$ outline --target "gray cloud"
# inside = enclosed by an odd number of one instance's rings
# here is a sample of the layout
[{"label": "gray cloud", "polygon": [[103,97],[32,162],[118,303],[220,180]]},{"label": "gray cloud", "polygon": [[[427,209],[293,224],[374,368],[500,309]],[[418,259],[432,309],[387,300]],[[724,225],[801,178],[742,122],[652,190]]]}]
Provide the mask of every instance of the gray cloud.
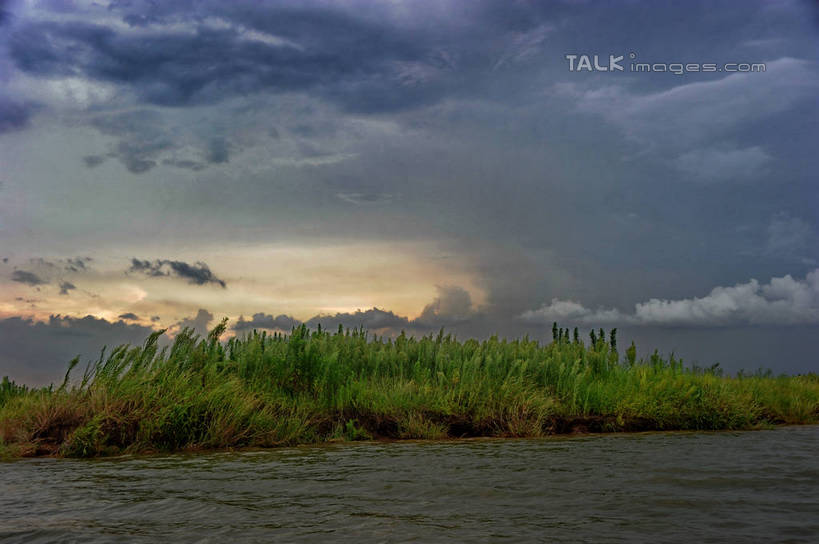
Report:
[{"label": "gray cloud", "polygon": [[48,282],[40,277],[36,274],[32,272],[21,270],[15,270],[11,277],[12,281],[22,283],[31,286],[35,286],[47,284]]},{"label": "gray cloud", "polygon": [[98,357],[102,346],[111,347],[125,343],[139,344],[152,332],[152,328],[118,322],[113,323],[90,316],[79,318],[64,316],[51,316],[45,323],[19,317],[14,317],[0,320],[0,368],[13,379],[33,385],[40,385],[60,380],[66,369],[68,361],[76,355],[81,355],[84,363]]},{"label": "gray cloud", "polygon": [[675,163],[679,170],[694,181],[704,182],[745,181],[759,178],[768,174],[766,166],[773,158],[757,145],[743,149],[696,149],[683,154],[676,159]]},{"label": "gray cloud", "polygon": [[301,322],[287,315],[283,314],[276,316],[269,314],[259,313],[255,313],[250,320],[245,320],[242,315],[238,320],[231,328],[235,331],[245,331],[255,329],[290,331],[293,327],[298,326]]},{"label": "gray cloud", "polygon": [[786,212],[779,212],[772,217],[766,229],[766,237],[764,251],[765,255],[792,258],[801,258],[806,259],[812,248],[816,247],[817,236],[810,224],[801,218],[792,216]]},{"label": "gray cloud", "polygon": [[68,258],[64,260],[64,267],[66,271],[75,272],[83,272],[88,270],[93,259],[90,257],[78,257],[74,258]]},{"label": "gray cloud", "polygon": [[12,101],[4,97],[0,96],[0,134],[25,128],[28,124],[34,109],[33,107],[20,102]]},{"label": "gray cloud", "polygon": [[100,165],[106,161],[106,157],[102,155],[87,155],[82,158],[84,165],[89,168],[93,168]]},{"label": "gray cloud", "polygon": [[139,320],[139,318],[135,313],[131,312],[127,312],[119,315],[118,316],[119,319],[129,321],[135,321]]},{"label": "gray cloud", "polygon": [[304,323],[308,326],[314,328],[320,324],[325,328],[334,328],[341,325],[347,328],[355,328],[362,327],[367,330],[372,331],[380,331],[384,329],[390,329],[394,330],[404,328],[408,328],[410,324],[406,317],[398,316],[394,312],[375,308],[363,311],[359,310],[353,312],[337,313],[333,315],[316,315]]},{"label": "gray cloud", "polygon": [[213,321],[214,315],[210,312],[204,309],[199,309],[196,315],[191,317],[185,318],[179,321],[174,327],[178,330],[188,328],[192,329],[194,333],[204,337],[208,332],[210,323]]},{"label": "gray cloud", "polygon": [[413,323],[421,326],[433,328],[450,325],[465,321],[473,317],[475,312],[469,292],[459,286],[438,286],[438,295],[433,302],[425,306],[421,314]]},{"label": "gray cloud", "polygon": [[153,261],[143,260],[133,258],[128,272],[141,273],[151,277],[162,277],[173,276],[185,279],[192,284],[199,285],[214,284],[226,288],[226,282],[215,276],[206,263],[202,262],[198,262],[191,264],[182,261],[158,259]]},{"label": "gray cloud", "polygon": [[72,283],[68,281],[61,281],[59,284],[60,289],[59,294],[62,295],[68,295],[70,290],[75,290],[76,286]]}]

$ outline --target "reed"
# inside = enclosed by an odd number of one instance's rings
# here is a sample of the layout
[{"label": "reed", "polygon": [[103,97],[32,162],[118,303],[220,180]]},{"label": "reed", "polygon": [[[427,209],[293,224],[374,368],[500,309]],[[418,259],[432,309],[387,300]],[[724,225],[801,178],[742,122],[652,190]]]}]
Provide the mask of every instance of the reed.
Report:
[{"label": "reed", "polygon": [[476,436],[534,437],[557,433],[689,429],[746,429],[765,425],[816,423],[819,419],[819,376],[777,376],[766,374],[723,376],[717,367],[704,369],[685,366],[681,360],[656,353],[638,361],[633,344],[621,358],[616,349],[616,332],[595,331],[590,345],[555,325],[553,342],[546,344],[527,338],[460,341],[445,332],[421,337],[380,338],[362,330],[312,331],[301,325],[287,334],[255,332],[220,342],[227,323],[223,322],[202,339],[186,328],[166,349],[157,345],[163,330],[153,334],[140,346],[122,345],[88,365],[81,377],[70,379],[78,360],[72,361],[62,386],[32,389],[4,380],[0,386],[0,456],[46,455],[93,456],[119,453],[269,446],[379,438],[433,438]]}]

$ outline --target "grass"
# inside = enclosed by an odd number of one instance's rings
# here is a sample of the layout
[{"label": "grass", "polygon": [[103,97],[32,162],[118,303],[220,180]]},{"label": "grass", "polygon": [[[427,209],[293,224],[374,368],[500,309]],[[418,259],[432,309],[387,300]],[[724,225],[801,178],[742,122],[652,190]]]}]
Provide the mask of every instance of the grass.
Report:
[{"label": "grass", "polygon": [[591,346],[562,332],[548,345],[526,338],[514,340],[459,341],[443,332],[417,339],[401,335],[394,339],[374,337],[361,330],[311,331],[301,326],[288,335],[255,332],[220,343],[225,321],[203,339],[186,330],[177,335],[172,345],[160,350],[157,343],[162,332],[153,333],[142,346],[120,346],[87,367],[81,378],[68,379],[78,360],[72,361],[62,386],[34,389],[5,380],[0,385],[0,458],[40,455],[95,456],[121,453],[248,447],[266,447],[337,440],[366,440],[374,438],[434,438],[474,436],[534,437],[558,433],[693,429],[744,429],[767,425],[816,423],[819,419],[819,375],[773,377],[769,374],[722,376],[718,369],[686,368],[680,360],[655,354],[645,360],[636,360],[633,345],[622,358],[602,331]]}]

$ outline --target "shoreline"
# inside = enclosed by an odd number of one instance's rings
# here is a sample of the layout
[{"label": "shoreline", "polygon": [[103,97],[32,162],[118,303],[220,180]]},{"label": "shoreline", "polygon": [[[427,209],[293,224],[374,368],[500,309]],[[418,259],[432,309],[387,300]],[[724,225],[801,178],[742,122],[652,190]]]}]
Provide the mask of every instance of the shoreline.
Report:
[{"label": "shoreline", "polygon": [[795,427],[819,426],[819,420],[800,423],[785,422],[781,423],[773,423],[761,421],[751,426],[740,428],[708,429],[658,428],[640,428],[634,425],[627,425],[623,428],[604,430],[600,420],[609,420],[617,418],[593,417],[579,417],[575,418],[563,418],[559,428],[569,430],[533,435],[484,435],[446,436],[438,438],[405,438],[381,435],[373,435],[369,438],[356,440],[336,439],[328,439],[319,441],[265,446],[252,445],[227,447],[207,447],[193,446],[172,450],[157,450],[149,448],[132,451],[120,451],[85,457],[63,456],[58,448],[40,448],[14,456],[0,456],[0,462],[12,462],[27,459],[115,459],[131,457],[146,457],[184,455],[204,455],[224,453],[238,453],[267,452],[291,448],[317,448],[338,446],[412,443],[429,444],[456,444],[477,441],[504,441],[565,439],[589,437],[665,434],[707,434],[740,433],[777,430]]}]

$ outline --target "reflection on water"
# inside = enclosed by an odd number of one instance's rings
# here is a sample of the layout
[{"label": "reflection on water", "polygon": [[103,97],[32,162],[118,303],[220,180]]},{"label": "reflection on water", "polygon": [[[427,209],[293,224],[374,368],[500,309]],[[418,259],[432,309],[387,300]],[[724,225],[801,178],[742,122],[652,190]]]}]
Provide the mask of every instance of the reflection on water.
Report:
[{"label": "reflection on water", "polygon": [[344,542],[379,541],[399,542],[578,541],[611,542],[655,541],[810,542],[819,534],[819,426],[739,433],[663,433],[521,440],[486,440],[427,443],[368,443],[249,452],[89,460],[36,459],[0,464],[0,538],[3,542],[112,541],[220,542],[321,541]]}]

